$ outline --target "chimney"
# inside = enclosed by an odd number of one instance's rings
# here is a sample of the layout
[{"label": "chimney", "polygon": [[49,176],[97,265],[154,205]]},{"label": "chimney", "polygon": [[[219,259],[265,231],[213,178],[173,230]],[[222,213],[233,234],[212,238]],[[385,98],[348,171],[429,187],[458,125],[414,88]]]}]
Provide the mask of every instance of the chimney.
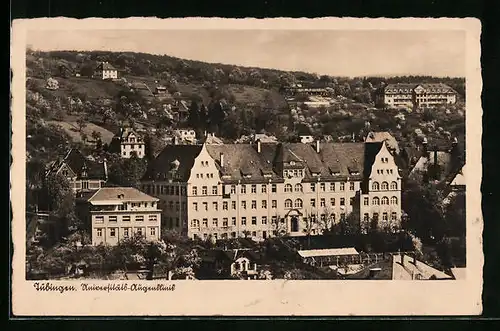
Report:
[{"label": "chimney", "polygon": [[316,153],[320,153],[320,143],[319,139],[317,140],[316,141]]},{"label": "chimney", "polygon": [[260,153],[261,153],[261,142],[259,138],[257,141],[257,152]]},{"label": "chimney", "polygon": [[222,153],[220,153],[220,166],[223,167],[224,165],[224,154]]}]

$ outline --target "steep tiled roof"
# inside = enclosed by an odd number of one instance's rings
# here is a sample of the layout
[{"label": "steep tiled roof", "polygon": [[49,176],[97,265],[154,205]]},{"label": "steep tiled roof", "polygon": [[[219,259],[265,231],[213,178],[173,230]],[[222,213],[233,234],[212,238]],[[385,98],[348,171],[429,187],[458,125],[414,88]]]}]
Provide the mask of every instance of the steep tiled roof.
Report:
[{"label": "steep tiled roof", "polygon": [[455,93],[455,91],[449,86],[445,84],[441,83],[426,83],[422,84],[418,84],[422,87],[426,90],[426,92],[434,93],[438,92],[439,93]]},{"label": "steep tiled roof", "polygon": [[385,87],[385,89],[384,89],[386,93],[398,93],[402,92],[405,93],[409,93],[413,91],[413,89],[419,84],[413,84],[400,83],[396,84],[390,84]]},{"label": "steep tiled roof", "polygon": [[[326,181],[339,181],[348,179],[360,180],[369,176],[372,164],[383,143],[321,143],[319,153],[316,150],[316,144],[291,143],[267,144],[261,143],[259,154],[257,144],[222,144],[218,145],[206,144],[205,146],[209,154],[215,161],[225,182],[239,182],[245,183],[273,181],[278,182],[284,181],[280,174],[283,169],[296,169],[301,168],[305,169],[304,178],[305,183],[320,180]],[[143,179],[161,179],[170,178],[169,174],[174,160],[179,160],[179,180],[186,181],[189,177],[189,173],[195,159],[203,147],[199,145],[168,145],[150,165]],[[223,165],[219,162],[223,153]]]},{"label": "steep tiled roof", "polygon": [[103,163],[98,162],[87,159],[78,149],[71,149],[65,157],[59,161],[54,163],[49,171],[50,172],[55,172],[59,170],[64,163],[76,174],[78,178],[81,178],[83,172],[85,169],[87,174],[86,178],[93,179],[106,179],[105,168]]},{"label": "steep tiled roof", "polygon": [[105,187],[98,190],[93,196],[88,199],[89,202],[93,203],[101,201],[154,201],[158,201],[158,199],[148,195],[135,188],[129,187]]},{"label": "steep tiled roof", "polygon": [[103,62],[101,63],[97,66],[96,70],[116,70],[116,68],[111,65],[111,64],[107,62]]},{"label": "steep tiled roof", "polygon": [[[191,169],[194,164],[194,161],[201,151],[202,147],[201,145],[167,145],[160,153],[148,166],[148,168],[143,178],[145,180],[162,180],[171,178],[175,181],[187,181],[189,178]],[[177,160],[179,164],[176,172],[173,162]]]},{"label": "steep tiled roof", "polygon": [[[254,182],[260,182],[268,180],[275,181],[279,179],[279,177],[273,170],[272,163],[268,163],[257,151],[254,145],[247,144],[225,144],[221,145],[206,145],[207,150],[212,157],[216,162],[222,174],[230,176],[231,181]],[[220,160],[220,156],[221,152],[224,156],[224,163],[221,167]],[[272,177],[265,177],[264,174],[268,174]],[[249,175],[249,178],[245,178],[245,175]]]}]

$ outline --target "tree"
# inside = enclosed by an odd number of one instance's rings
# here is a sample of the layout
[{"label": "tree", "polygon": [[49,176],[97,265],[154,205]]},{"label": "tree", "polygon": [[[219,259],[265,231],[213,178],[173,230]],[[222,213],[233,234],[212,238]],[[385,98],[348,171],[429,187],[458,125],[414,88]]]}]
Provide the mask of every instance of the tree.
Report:
[{"label": "tree", "polygon": [[355,235],[360,233],[360,221],[359,214],[355,212],[351,212],[351,213],[346,216],[348,217],[341,218],[340,221],[340,230],[342,235]]},{"label": "tree", "polygon": [[138,158],[136,155],[132,155],[132,157],[125,159],[118,159],[116,163],[111,164],[109,174],[109,180],[114,183],[121,186],[127,186],[138,187],[140,180],[144,174],[146,170],[146,160]]},{"label": "tree", "polygon": [[200,124],[200,111],[198,105],[198,103],[193,100],[189,108],[188,119],[188,125],[193,128],[197,128]]},{"label": "tree", "polygon": [[286,226],[285,220],[278,213],[274,213],[276,214],[272,217],[271,223],[271,227],[272,231],[274,237],[280,237],[285,236],[287,231]]},{"label": "tree", "polygon": [[76,121],[78,128],[79,132],[82,133],[83,131],[87,126],[87,120],[85,118],[81,117],[79,119],[78,117],[77,123]]},{"label": "tree", "polygon": [[306,248],[310,249],[311,247],[311,236],[313,232],[316,228],[317,220],[317,215],[313,213],[307,211],[302,219],[303,225],[304,223],[303,230],[303,231],[307,237],[307,243],[308,247]]}]

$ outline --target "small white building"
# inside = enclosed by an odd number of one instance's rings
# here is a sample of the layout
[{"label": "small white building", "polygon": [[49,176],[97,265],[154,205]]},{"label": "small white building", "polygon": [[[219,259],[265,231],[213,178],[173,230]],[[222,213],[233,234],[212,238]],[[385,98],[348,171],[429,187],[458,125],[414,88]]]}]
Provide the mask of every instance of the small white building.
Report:
[{"label": "small white building", "polygon": [[196,139],[196,133],[194,130],[190,129],[179,129],[174,131],[174,136],[179,139],[179,141],[183,142],[187,142],[191,144],[196,144],[197,140]]},{"label": "small white building", "polygon": [[143,158],[145,155],[145,143],[142,137],[138,133],[128,127],[127,129],[121,131],[120,138],[119,136],[120,142],[120,154],[122,158],[129,158],[135,153],[138,158]]},{"label": "small white building", "polygon": [[93,77],[105,80],[106,79],[117,79],[118,77],[118,70],[111,65],[110,63],[106,62],[101,62],[94,71]]},{"label": "small white building", "polygon": [[300,138],[301,143],[308,144],[314,142],[314,137],[311,135],[301,135]]}]

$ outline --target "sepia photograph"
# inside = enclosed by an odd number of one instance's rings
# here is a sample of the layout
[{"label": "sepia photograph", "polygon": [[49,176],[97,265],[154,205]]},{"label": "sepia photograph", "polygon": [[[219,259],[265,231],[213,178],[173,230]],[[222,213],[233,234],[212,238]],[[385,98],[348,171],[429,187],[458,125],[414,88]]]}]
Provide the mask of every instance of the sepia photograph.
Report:
[{"label": "sepia photograph", "polygon": [[[12,41],[21,43],[13,71],[20,90],[14,90],[13,118],[13,167],[19,176],[10,199],[24,201],[13,208],[14,276],[31,295],[54,295],[64,308],[64,292],[76,299],[87,294],[112,296],[116,292],[141,292],[142,302],[155,292],[163,292],[159,298],[183,291],[213,287],[233,298],[239,290],[241,307],[231,309],[230,300],[221,315],[241,314],[249,301],[257,308],[259,301],[246,291],[277,299],[292,314],[300,314],[300,300],[316,301],[307,292],[346,297],[353,288],[359,291],[348,311],[352,314],[384,314],[372,306],[359,313],[354,305],[362,291],[380,290],[372,302],[390,298],[393,286],[409,287],[422,301],[418,314],[426,314],[425,302],[435,299],[423,296],[423,287],[435,291],[449,287],[458,300],[457,291],[468,297],[465,308],[450,309],[449,314],[480,313],[482,252],[481,245],[482,218],[480,208],[481,155],[479,23],[468,19],[444,20],[379,20],[313,20],[307,29],[293,20],[249,20],[202,19],[154,20],[108,20],[43,19],[21,21]],[[293,309],[277,292],[287,281],[303,286],[293,293]],[[415,311],[395,311],[407,302],[394,300],[384,313],[413,315]],[[345,310],[333,307],[319,309],[316,313],[344,314]],[[263,307],[250,314],[272,314],[269,308]]]}]

